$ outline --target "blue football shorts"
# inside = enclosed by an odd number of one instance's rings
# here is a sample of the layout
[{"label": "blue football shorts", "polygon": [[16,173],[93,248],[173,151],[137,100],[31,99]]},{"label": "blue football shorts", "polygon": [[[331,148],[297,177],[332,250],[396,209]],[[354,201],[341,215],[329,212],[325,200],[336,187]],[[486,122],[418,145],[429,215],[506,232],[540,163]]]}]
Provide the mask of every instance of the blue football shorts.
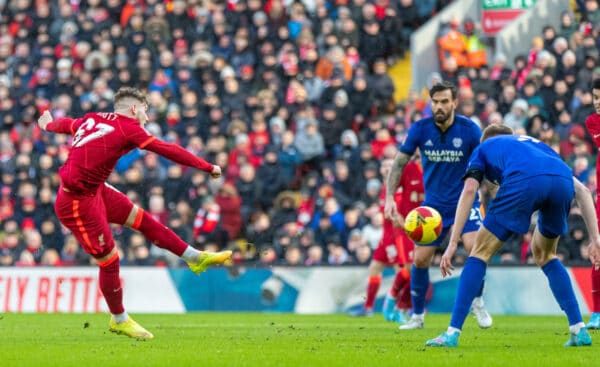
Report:
[{"label": "blue football shorts", "polygon": [[538,214],[537,226],[541,234],[548,238],[554,238],[567,233],[567,219],[574,196],[574,186],[573,179],[560,176],[543,175],[524,179],[517,182],[504,182],[500,187],[495,198],[491,202],[482,225],[502,241],[506,241],[511,233],[526,234],[530,227],[532,214],[537,210]]}]

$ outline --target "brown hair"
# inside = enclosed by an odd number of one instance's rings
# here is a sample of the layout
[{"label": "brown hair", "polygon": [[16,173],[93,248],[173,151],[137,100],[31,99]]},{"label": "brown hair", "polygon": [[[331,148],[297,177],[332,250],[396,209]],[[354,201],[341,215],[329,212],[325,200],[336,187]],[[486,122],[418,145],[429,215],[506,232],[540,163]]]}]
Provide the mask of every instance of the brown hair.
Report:
[{"label": "brown hair", "polygon": [[495,136],[502,135],[513,135],[514,133],[513,129],[508,126],[499,124],[493,124],[484,129],[481,139],[481,142],[485,141],[485,140]]},{"label": "brown hair", "polygon": [[121,87],[114,96],[114,100],[115,108],[120,101],[125,99],[130,98],[134,99],[144,104],[147,104],[146,95],[139,89],[131,87]]},{"label": "brown hair", "polygon": [[433,97],[434,94],[442,91],[449,90],[451,91],[452,98],[454,101],[457,97],[457,89],[455,85],[450,82],[446,81],[444,81],[440,83],[437,83],[430,88],[429,93],[430,97]]}]

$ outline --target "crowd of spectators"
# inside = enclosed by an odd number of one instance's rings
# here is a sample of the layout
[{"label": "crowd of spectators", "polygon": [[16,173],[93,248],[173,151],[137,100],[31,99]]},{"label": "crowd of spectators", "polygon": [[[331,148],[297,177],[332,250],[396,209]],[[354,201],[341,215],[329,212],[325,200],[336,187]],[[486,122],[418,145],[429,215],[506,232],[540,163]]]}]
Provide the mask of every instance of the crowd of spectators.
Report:
[{"label": "crowd of spectators", "polygon": [[[67,157],[70,136],[43,133],[34,124],[41,111],[49,108],[54,116],[83,116],[87,111],[111,111],[113,93],[122,85],[133,85],[148,90],[150,133],[175,143],[224,168],[223,180],[210,180],[206,174],[182,167],[143,150],[135,150],[122,158],[108,181],[189,243],[204,249],[232,248],[236,261],[260,264],[320,265],[367,264],[383,230],[379,197],[382,184],[381,160],[393,157],[412,121],[430,113],[426,97],[416,90],[398,105],[393,99],[394,87],[388,67],[408,49],[408,35],[448,1],[378,0],[325,1],[241,0],[229,2],[215,1],[101,0],[77,1],[13,0],[0,2],[0,164],[2,179],[0,198],[0,265],[83,265],[92,261],[57,221],[53,211],[53,198],[59,183],[57,169]],[[591,108],[589,82],[596,73],[598,27],[588,25],[584,19],[556,30],[549,27],[528,53],[512,69],[502,55],[496,55],[493,65],[444,71],[444,75],[431,75],[431,83],[444,77],[460,86],[460,111],[484,126],[502,121],[554,145],[591,187],[595,187],[594,160],[582,121]],[[116,225],[113,232],[124,264],[178,266],[180,261],[146,242],[140,234]],[[581,244],[586,237],[574,212],[572,234],[560,243],[566,260],[585,259]],[[497,262],[522,263],[528,262],[527,236],[516,236]]]},{"label": "crowd of spectators", "polygon": [[[0,264],[34,265],[85,264],[91,261],[54,217],[52,203],[58,184],[57,169],[66,158],[71,137],[40,132],[34,121],[47,108],[55,117],[84,115],[88,111],[111,111],[113,93],[124,84],[148,90],[150,122],[147,127],[154,135],[179,144],[224,168],[224,180],[210,182],[204,174],[173,164],[153,154],[136,150],[121,159],[109,181],[186,241],[202,248],[235,247],[238,261],[326,264],[369,261],[370,249],[346,252],[350,230],[372,227],[375,237],[381,221],[367,205],[377,201],[361,188],[381,186],[377,165],[386,145],[396,145],[392,135],[376,132],[390,122],[381,120],[394,108],[394,87],[386,69],[407,50],[409,34],[448,1],[316,1],[259,0],[217,1],[100,0],[78,1],[13,0],[0,2],[0,146],[2,181],[0,203]],[[125,264],[178,264],[178,260],[149,245],[139,234],[115,225],[115,238]],[[393,146],[384,154],[394,156]]]}]

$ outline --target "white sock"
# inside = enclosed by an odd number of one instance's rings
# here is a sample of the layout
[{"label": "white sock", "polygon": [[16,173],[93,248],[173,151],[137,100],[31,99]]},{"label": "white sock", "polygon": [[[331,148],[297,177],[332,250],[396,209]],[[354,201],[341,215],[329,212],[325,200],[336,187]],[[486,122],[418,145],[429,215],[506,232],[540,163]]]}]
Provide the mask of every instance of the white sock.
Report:
[{"label": "white sock", "polygon": [[181,258],[187,262],[192,262],[197,261],[200,255],[199,251],[190,246],[188,246],[182,255]]},{"label": "white sock", "polygon": [[413,313],[412,318],[417,319],[423,321],[424,319],[424,313],[422,314],[414,314]]},{"label": "white sock", "polygon": [[569,328],[570,333],[574,334],[578,334],[581,328],[586,326],[585,325],[583,322],[582,322],[580,322],[574,325],[570,325]]},{"label": "white sock", "polygon": [[121,323],[127,321],[128,317],[128,316],[127,312],[124,312],[120,314],[112,314],[112,316],[116,323]]},{"label": "white sock", "polygon": [[455,333],[459,333],[460,335],[461,331],[461,330],[454,327],[449,326],[446,333],[449,335],[451,335]]}]

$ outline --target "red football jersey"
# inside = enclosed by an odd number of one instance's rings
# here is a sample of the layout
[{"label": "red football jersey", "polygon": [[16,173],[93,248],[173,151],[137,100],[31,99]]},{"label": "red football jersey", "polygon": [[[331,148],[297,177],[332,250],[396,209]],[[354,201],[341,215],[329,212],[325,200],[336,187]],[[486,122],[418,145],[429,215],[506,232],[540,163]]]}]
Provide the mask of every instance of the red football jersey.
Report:
[{"label": "red football jersey", "polygon": [[104,112],[87,113],[83,118],[74,119],[64,118],[58,119],[48,124],[46,129],[52,132],[72,134],[73,138],[71,149],[65,164],[60,168],[59,173],[63,184],[68,190],[85,195],[94,195],[99,187],[107,180],[120,157],[137,147],[155,152],[178,163],[198,168],[208,172],[213,169],[213,165],[193,155],[178,145],[164,142],[148,133],[140,124],[138,120],[120,114]]},{"label": "red football jersey", "polygon": [[[405,217],[410,211],[421,204],[424,199],[424,189],[422,169],[419,162],[411,159],[404,167],[397,190],[394,195],[399,214]],[[383,206],[384,208],[386,188],[384,184],[381,191],[380,198],[381,207],[380,208],[383,213]]]},{"label": "red football jersey", "polygon": [[[586,118],[585,124],[588,131],[593,141],[596,148],[600,149],[600,115],[596,113],[593,113]],[[596,166],[596,173],[597,183],[600,178],[600,159],[598,159]],[[598,215],[598,220],[600,224],[600,207],[597,203],[596,207],[596,211]],[[596,191],[600,190],[600,185],[598,190]]]}]

